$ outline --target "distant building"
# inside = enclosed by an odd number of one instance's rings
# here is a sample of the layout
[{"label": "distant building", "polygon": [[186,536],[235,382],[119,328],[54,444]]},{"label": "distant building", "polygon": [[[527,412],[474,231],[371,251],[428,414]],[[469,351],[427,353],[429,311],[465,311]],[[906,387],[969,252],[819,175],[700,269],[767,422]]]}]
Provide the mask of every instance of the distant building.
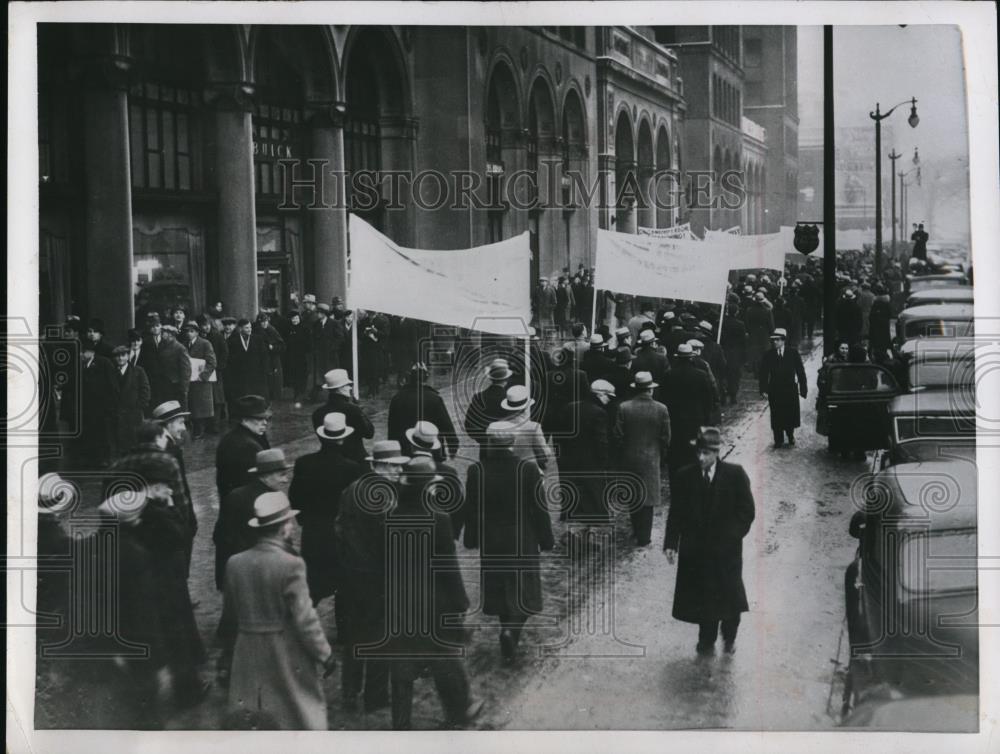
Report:
[{"label": "distant building", "polygon": [[741,122],[742,137],[742,161],[746,199],[742,207],[741,226],[745,234],[763,234],[765,226],[765,189],[767,156],[768,150],[766,129],[743,115]]},{"label": "distant building", "polygon": [[766,209],[765,232],[777,232],[782,225],[794,225],[799,218],[798,205],[799,192],[798,188],[799,164],[797,73],[797,32],[795,26],[744,26],[743,30],[744,114],[765,128],[768,135],[768,152],[765,176]]}]

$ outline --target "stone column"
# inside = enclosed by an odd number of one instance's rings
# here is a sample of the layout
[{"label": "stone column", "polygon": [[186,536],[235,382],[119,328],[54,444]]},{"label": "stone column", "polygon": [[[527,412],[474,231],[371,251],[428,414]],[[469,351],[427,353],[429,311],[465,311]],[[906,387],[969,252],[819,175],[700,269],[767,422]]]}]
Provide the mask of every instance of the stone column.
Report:
[{"label": "stone column", "polygon": [[[380,120],[381,142],[381,170],[386,171],[396,170],[409,172],[411,179],[414,174],[414,153],[417,125],[416,119],[400,116],[384,117]],[[401,246],[415,248],[420,245],[415,233],[415,213],[413,203],[407,198],[402,209],[384,209],[385,234]],[[410,181],[404,181],[403,186],[408,186]],[[388,189],[383,186],[383,192]]]},{"label": "stone column", "polygon": [[103,318],[107,331],[105,337],[108,342],[124,342],[127,330],[134,326],[133,254],[130,157],[128,127],[128,101],[125,86],[129,62],[124,57],[100,59],[89,77],[84,110],[84,145],[86,241],[86,316]]},{"label": "stone column", "polygon": [[314,206],[308,210],[312,231],[312,253],[314,276],[310,292],[314,293],[319,301],[330,302],[335,295],[347,300],[348,219],[343,182],[339,176],[345,171],[343,120],[336,112],[318,113],[310,121],[311,158],[324,162],[324,174],[314,176],[317,186],[323,185],[322,199],[317,192]]},{"label": "stone column", "polygon": [[216,149],[215,173],[218,192],[217,225],[217,254],[219,293],[226,315],[253,318],[258,311],[255,194],[251,113],[248,100],[238,91],[223,94],[215,101],[215,127]]}]

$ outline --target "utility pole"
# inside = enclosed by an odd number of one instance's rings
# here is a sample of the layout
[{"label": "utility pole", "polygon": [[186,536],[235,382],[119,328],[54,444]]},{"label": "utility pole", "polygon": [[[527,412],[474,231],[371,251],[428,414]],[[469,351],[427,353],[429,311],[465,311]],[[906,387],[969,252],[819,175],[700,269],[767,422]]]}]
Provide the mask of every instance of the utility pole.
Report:
[{"label": "utility pole", "polygon": [[891,191],[891,224],[892,232],[891,243],[891,255],[895,259],[897,251],[896,247],[897,243],[896,228],[896,172],[895,168],[896,160],[903,155],[896,153],[894,149],[887,155],[892,162],[892,166],[890,172],[890,176],[892,184]]},{"label": "utility pole", "polygon": [[833,353],[835,346],[835,327],[834,312],[836,305],[836,234],[835,143],[833,41],[833,26],[824,25],[824,56],[824,165],[823,188],[823,330],[824,356]]}]

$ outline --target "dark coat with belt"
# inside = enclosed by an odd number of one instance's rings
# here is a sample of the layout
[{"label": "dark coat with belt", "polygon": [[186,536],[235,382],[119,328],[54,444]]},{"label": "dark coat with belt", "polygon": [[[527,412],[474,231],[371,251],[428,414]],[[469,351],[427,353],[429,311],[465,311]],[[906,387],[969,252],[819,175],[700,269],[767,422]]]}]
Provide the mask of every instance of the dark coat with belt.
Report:
[{"label": "dark coat with belt", "polygon": [[747,598],[742,578],[742,541],[755,517],[754,502],[748,477],[741,466],[718,461],[711,485],[705,484],[701,467],[697,464],[686,466],[676,474],[664,541],[664,550],[670,549],[678,551],[677,576],[672,615],[675,619],[692,623],[702,623],[728,619],[748,610]]},{"label": "dark coat with belt", "polygon": [[569,485],[576,490],[579,497],[575,508],[567,512],[569,519],[607,519],[607,507],[605,503],[606,475],[611,465],[611,429],[606,409],[591,394],[582,399],[570,403],[564,410],[565,414],[560,424],[564,429],[556,438],[559,455],[558,459],[560,483]]},{"label": "dark coat with belt", "polygon": [[341,413],[345,415],[346,425],[353,428],[354,432],[343,441],[343,453],[345,457],[362,464],[366,463],[367,451],[364,440],[374,438],[374,426],[361,407],[349,397],[330,391],[325,404],[314,411],[312,415],[312,421],[314,429],[323,425],[324,417],[330,413]]},{"label": "dark coat with belt", "polygon": [[398,441],[404,450],[409,446],[404,432],[416,425],[416,421],[429,421],[437,426],[441,442],[448,455],[453,457],[457,454],[459,446],[458,439],[454,425],[444,401],[436,389],[428,385],[411,382],[400,389],[398,393],[391,399],[388,412],[387,439]]},{"label": "dark coat with belt", "polygon": [[542,475],[536,464],[522,461],[509,448],[500,450],[487,449],[482,460],[469,467],[466,488],[466,505],[469,512],[463,541],[467,548],[480,548],[480,565],[483,590],[483,612],[488,615],[513,617],[542,612],[543,606],[540,551],[552,550],[554,543],[549,513],[542,504],[545,496],[541,493]]},{"label": "dark coat with belt", "polygon": [[123,375],[116,367],[114,371],[117,391],[114,434],[118,454],[124,454],[136,444],[136,432],[149,408],[151,395],[149,382],[144,370],[138,366],[127,365]]},{"label": "dark coat with belt", "polygon": [[300,511],[298,520],[302,528],[301,551],[307,566],[307,580],[311,597],[315,603],[334,592],[337,586],[338,564],[334,529],[341,496],[344,490],[366,470],[361,464],[345,457],[340,446],[326,439],[319,451],[298,458],[295,463],[293,477],[288,494],[292,507]]},{"label": "dark coat with belt", "polygon": [[764,354],[761,360],[759,376],[759,388],[761,393],[767,393],[770,410],[770,418],[772,429],[793,429],[800,426],[800,415],[799,396],[806,397],[807,391],[806,377],[801,357],[797,350],[790,348],[786,345],[781,359],[774,348]]},{"label": "dark coat with belt", "polygon": [[225,375],[226,392],[231,402],[245,395],[257,395],[268,398],[268,376],[270,372],[270,355],[266,343],[260,335],[253,333],[249,336],[246,349],[244,347],[241,332],[235,331],[228,340],[229,360]]},{"label": "dark coat with belt", "polygon": [[230,491],[247,483],[251,480],[248,469],[254,467],[257,451],[271,448],[266,435],[257,435],[241,424],[236,426],[221,439],[216,450],[216,479],[219,501],[223,500]]},{"label": "dark coat with belt", "polygon": [[161,336],[159,344],[151,337],[144,339],[140,352],[139,365],[143,367],[149,379],[152,395],[151,406],[155,407],[166,401],[177,399],[186,410],[191,371],[190,359],[186,350],[178,341]]},{"label": "dark coat with belt", "polygon": [[215,545],[215,578],[216,588],[221,591],[224,589],[226,564],[230,557],[254,546],[257,540],[258,532],[247,524],[253,516],[254,501],[261,495],[272,490],[255,477],[246,484],[231,491],[220,501],[219,514],[213,532],[213,541]]}]

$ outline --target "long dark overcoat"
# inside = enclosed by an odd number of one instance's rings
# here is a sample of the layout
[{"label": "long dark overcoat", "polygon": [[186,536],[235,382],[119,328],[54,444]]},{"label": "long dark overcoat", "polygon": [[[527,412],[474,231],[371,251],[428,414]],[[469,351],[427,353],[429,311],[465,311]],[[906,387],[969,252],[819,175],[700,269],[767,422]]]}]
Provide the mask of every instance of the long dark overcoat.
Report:
[{"label": "long dark overcoat", "polygon": [[463,542],[467,548],[481,548],[480,567],[483,595],[483,612],[488,615],[511,617],[542,612],[543,606],[541,578],[540,550],[551,550],[554,544],[549,513],[544,506],[544,497],[541,491],[542,475],[536,464],[519,459],[511,449],[487,449],[483,460],[469,467],[466,488],[466,504],[468,513]]},{"label": "long dark overcoat", "polygon": [[673,494],[667,521],[664,548],[678,551],[677,576],[672,615],[675,619],[692,623],[700,623],[729,619],[749,609],[742,577],[742,540],[746,535],[755,516],[754,502],[748,477],[741,466],[718,461],[711,485],[705,485],[700,466],[696,464],[686,466],[675,475],[676,490]]},{"label": "long dark overcoat", "polygon": [[434,387],[424,384],[409,383],[400,389],[389,403],[387,438],[398,441],[404,450],[409,446],[404,432],[416,425],[416,421],[429,421],[437,426],[440,439],[449,456],[454,456],[458,451],[458,440],[453,421],[443,399]]},{"label": "long dark overcoat", "polygon": [[314,411],[312,415],[312,422],[314,429],[322,426],[326,415],[330,413],[341,413],[345,415],[346,425],[353,428],[354,432],[346,438],[342,446],[344,456],[359,463],[366,463],[367,451],[364,440],[374,438],[374,426],[359,404],[355,402],[349,397],[330,391],[325,404]]},{"label": "long dark overcoat", "polygon": [[191,367],[187,350],[175,340],[162,336],[158,345],[152,337],[148,337],[143,341],[140,353],[139,362],[149,378],[152,395],[151,406],[155,407],[166,401],[173,400],[179,401],[182,407],[186,408],[190,383]]},{"label": "long dark overcoat", "polygon": [[257,435],[242,425],[237,425],[221,439],[216,450],[216,479],[219,501],[223,500],[230,491],[249,482],[251,478],[247,469],[254,467],[257,451],[271,448],[266,435]]},{"label": "long dark overcoat", "polygon": [[690,358],[676,360],[675,366],[667,375],[661,389],[661,393],[670,412],[672,440],[672,455],[678,452],[685,454],[690,450],[689,442],[697,436],[699,427],[708,425],[713,411],[714,397],[710,378],[692,362]]},{"label": "long dark overcoat", "polygon": [[799,397],[807,392],[806,377],[802,360],[797,350],[785,346],[783,357],[779,359],[777,349],[772,349],[765,353],[761,360],[759,376],[759,388],[761,393],[767,393],[770,410],[771,429],[793,429],[800,426],[800,414]]},{"label": "long dark overcoat", "polygon": [[114,435],[117,454],[121,455],[130,450],[136,443],[136,432],[149,408],[151,393],[148,379],[142,367],[129,364],[123,375],[116,367],[114,371],[117,394],[115,405]]},{"label": "long dark overcoat", "polygon": [[654,399],[647,393],[643,392],[619,405],[612,435],[618,450],[619,467],[637,476],[642,488],[636,490],[638,497],[635,503],[644,507],[659,505],[661,498],[661,463],[666,461],[671,439],[671,424],[669,411],[665,405]]},{"label": "long dark overcoat", "polygon": [[564,409],[565,415],[560,423],[564,430],[556,439],[559,451],[558,464],[561,484],[571,486],[578,501],[574,509],[567,512],[570,519],[603,519],[607,517],[607,507],[605,503],[606,476],[610,466],[610,429],[607,410],[592,396],[587,396],[580,400],[572,402]]},{"label": "long dark overcoat", "polygon": [[265,341],[258,333],[251,333],[244,349],[242,335],[238,330],[230,336],[227,342],[229,357],[225,378],[225,388],[230,403],[245,395],[256,395],[267,397],[269,393],[270,355]]},{"label": "long dark overcoat", "polygon": [[341,495],[345,488],[363,474],[364,468],[361,464],[345,457],[341,447],[329,441],[325,441],[317,452],[299,457],[295,463],[293,477],[288,494],[292,507],[300,511],[299,522],[302,528],[301,539],[301,551],[307,567],[307,580],[311,597],[315,602],[334,593],[338,580],[338,562],[335,538],[335,523]]},{"label": "long dark overcoat", "polygon": [[224,588],[226,563],[234,555],[254,546],[257,538],[257,531],[249,526],[249,522],[253,515],[254,502],[261,495],[272,491],[257,478],[252,478],[248,483],[232,490],[220,501],[219,514],[213,532],[213,541],[215,545],[215,585],[221,592]]}]

